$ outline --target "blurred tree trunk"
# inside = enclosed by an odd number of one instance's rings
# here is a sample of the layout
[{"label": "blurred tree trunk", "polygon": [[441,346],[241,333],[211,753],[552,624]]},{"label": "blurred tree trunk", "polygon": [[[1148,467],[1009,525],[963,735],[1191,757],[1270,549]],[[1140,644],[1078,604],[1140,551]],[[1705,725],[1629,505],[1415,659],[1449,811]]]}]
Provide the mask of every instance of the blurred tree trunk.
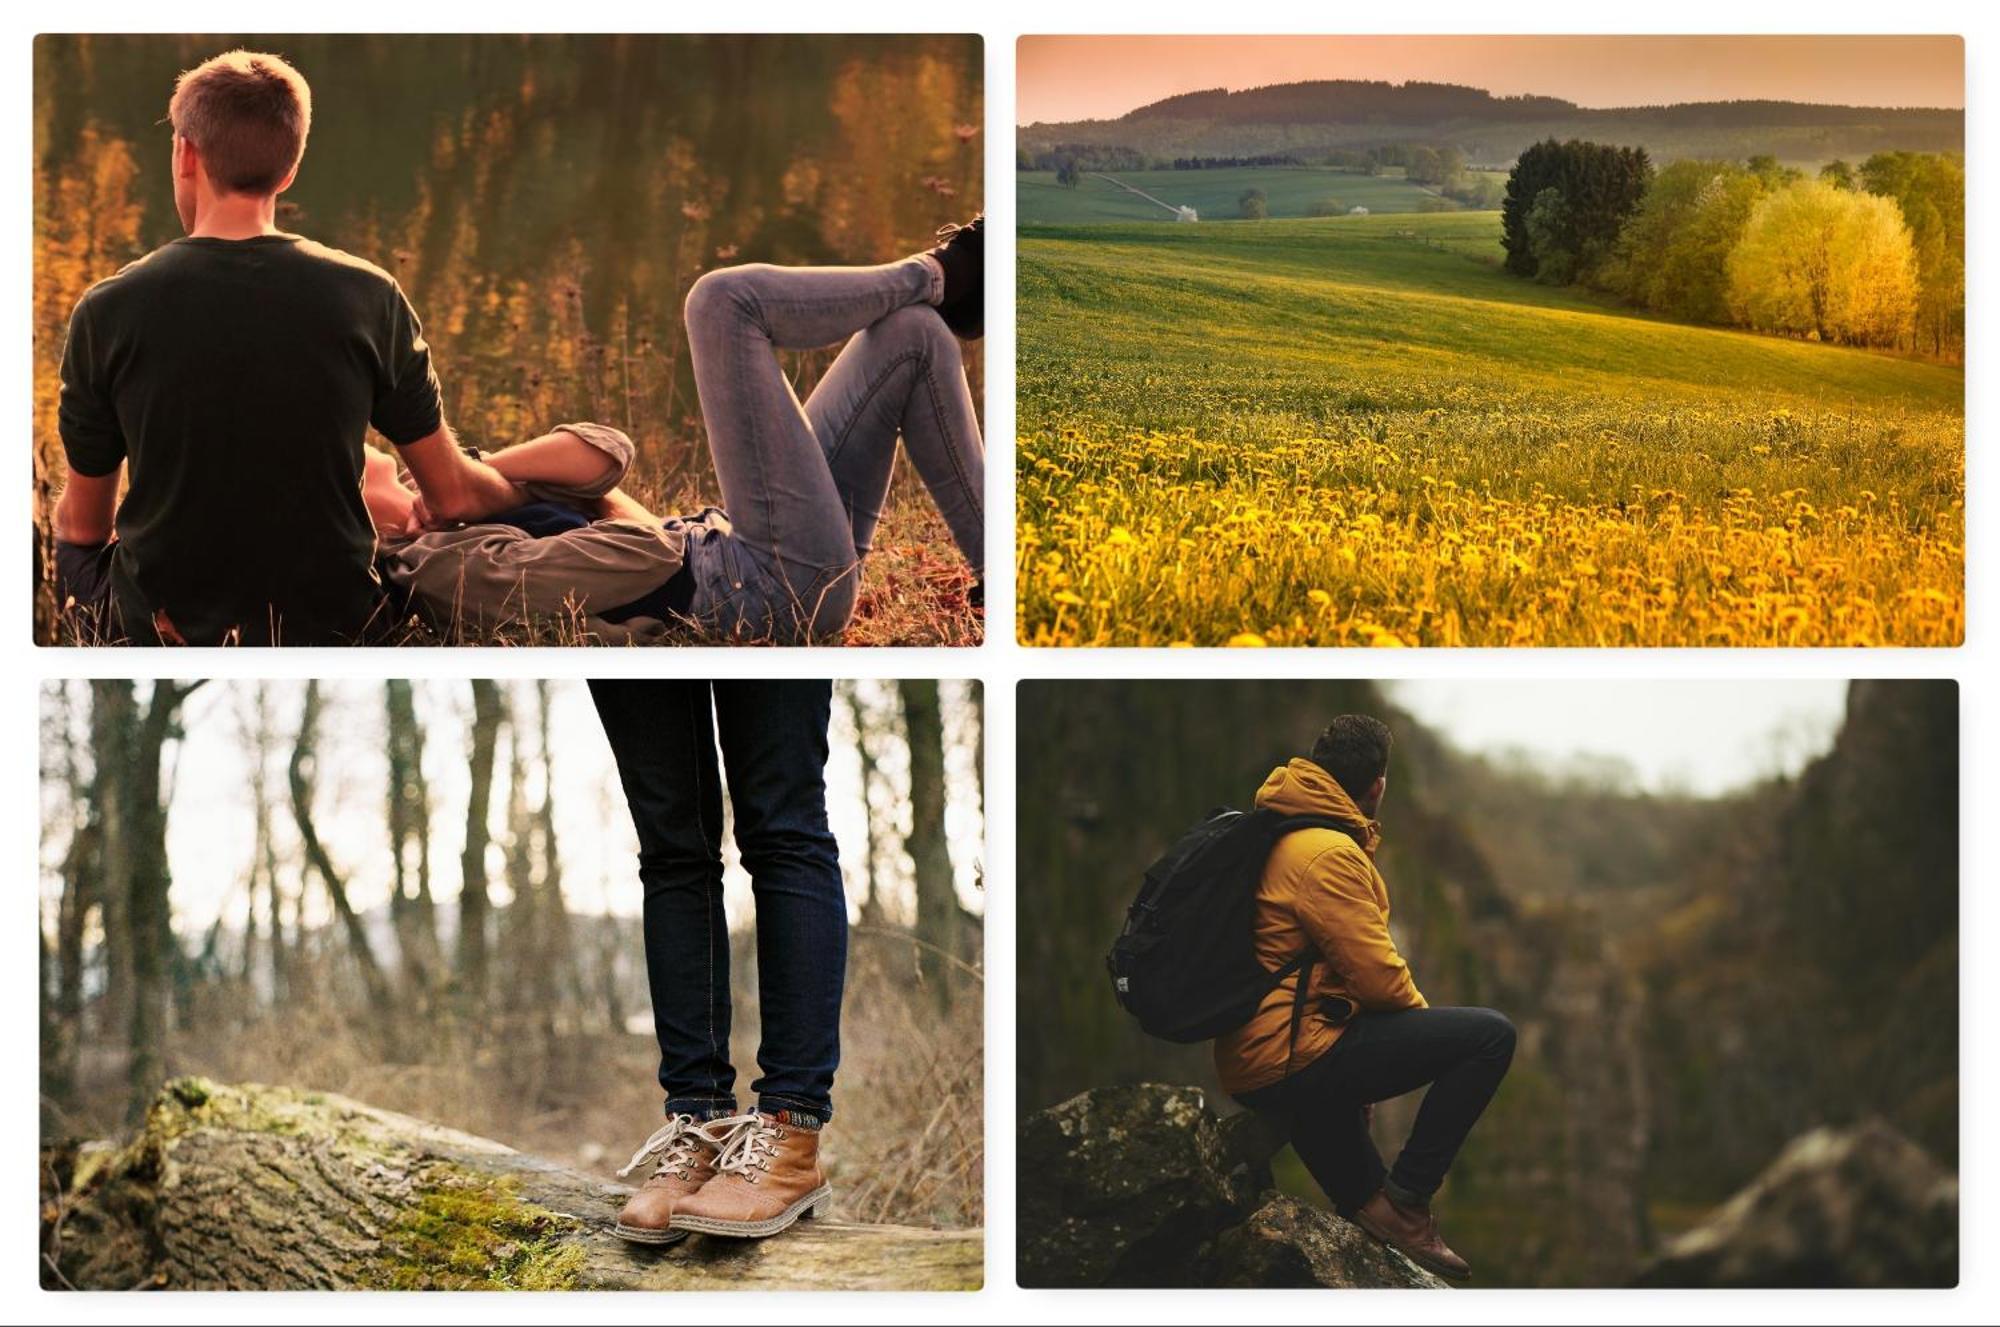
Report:
[{"label": "blurred tree trunk", "polygon": [[880,778],[871,743],[871,721],[862,703],[855,683],[849,681],[836,684],[847,706],[855,735],[856,750],[860,768],[860,794],[865,830],[863,871],[866,887],[861,909],[861,920],[865,926],[883,927],[889,924],[881,893],[882,880],[879,871],[881,850],[873,795]]},{"label": "blurred tree trunk", "polygon": [[487,982],[487,933],[490,911],[486,862],[490,840],[489,820],[497,739],[505,711],[497,683],[487,679],[473,679],[471,685],[474,712],[471,734],[469,799],[462,857],[457,946],[458,986],[475,1009],[484,998]]},{"label": "blurred tree trunk", "polygon": [[320,880],[345,933],[372,1008],[380,1015],[389,1012],[394,1002],[360,917],[351,906],[344,882],[317,834],[313,813],[317,731],[321,706],[318,680],[307,681],[298,733],[287,770],[292,809],[308,866]]},{"label": "blurred tree trunk", "polygon": [[386,744],[388,767],[387,816],[393,863],[391,914],[406,991],[425,1005],[435,984],[439,948],[430,878],[430,802],[423,766],[424,732],[415,710],[412,684],[405,678],[385,682]]},{"label": "blurred tree trunk", "polygon": [[96,855],[100,829],[89,813],[91,798],[80,770],[71,710],[73,701],[67,685],[59,688],[60,776],[71,811],[71,836],[62,861],[54,946],[44,952],[51,970],[47,979],[43,1055],[43,1092],[45,1101],[59,1113],[74,1106],[82,1040],[84,939],[88,914],[96,899],[93,884],[101,867]]},{"label": "blurred tree trunk", "polygon": [[919,970],[932,986],[941,1010],[950,1008],[954,975],[951,960],[958,952],[959,909],[952,866],[946,841],[945,806],[944,736],[937,681],[933,680],[904,680],[899,683],[909,755],[911,826],[907,844],[915,876],[917,938],[927,947],[918,957]]},{"label": "blurred tree trunk", "polygon": [[127,926],[132,949],[127,1123],[138,1124],[164,1081],[163,1066],[167,1026],[167,984],[174,946],[169,909],[170,874],[166,844],[167,808],[162,795],[161,761],[165,744],[175,733],[179,707],[201,683],[182,684],[161,679],[156,682],[130,748],[131,760],[122,777],[129,830]]},{"label": "blurred tree trunk", "polygon": [[58,903],[55,944],[53,949],[46,1067],[44,1073],[44,1094],[57,1108],[66,1109],[74,1103],[82,1040],[84,938],[88,914],[96,896],[91,884],[99,868],[95,845],[99,833],[94,825],[79,822],[66,851],[62,869],[62,890]]},{"label": "blurred tree trunk", "polygon": [[280,1006],[287,997],[288,959],[277,858],[273,829],[273,812],[270,782],[270,756],[275,744],[268,684],[258,683],[254,694],[249,738],[252,749],[252,771],[251,782],[256,857],[252,869],[261,876],[267,908],[268,965],[271,1002]]},{"label": "blurred tree trunk", "polygon": [[537,940],[540,961],[547,972],[548,993],[552,998],[566,992],[581,1002],[582,996],[572,943],[572,928],[563,891],[563,872],[553,810],[554,771],[550,737],[550,683],[544,679],[536,682],[539,725],[539,751],[543,775],[542,798],[534,821],[541,866],[537,890],[539,894]]},{"label": "blurred tree trunk", "polygon": [[104,935],[105,977],[98,1026],[108,1033],[129,1026],[133,949],[129,917],[131,812],[126,780],[136,740],[137,714],[133,683],[128,679],[100,679],[91,681],[92,800],[98,834],[99,874],[95,885]]}]

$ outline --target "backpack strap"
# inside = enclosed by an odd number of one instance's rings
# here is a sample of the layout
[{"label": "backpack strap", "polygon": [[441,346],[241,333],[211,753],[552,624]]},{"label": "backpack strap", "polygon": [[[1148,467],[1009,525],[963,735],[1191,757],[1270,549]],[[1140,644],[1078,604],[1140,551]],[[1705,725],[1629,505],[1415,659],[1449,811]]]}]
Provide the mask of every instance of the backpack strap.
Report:
[{"label": "backpack strap", "polygon": [[[1291,1010],[1285,1077],[1288,1081],[1293,1073],[1297,1045],[1305,1012],[1310,999],[1311,976],[1321,957],[1309,944],[1306,949],[1274,973],[1274,985],[1296,972],[1298,979]],[[1274,829],[1273,844],[1289,833],[1307,828],[1322,828],[1344,833],[1366,852],[1365,831],[1331,817],[1302,815],[1283,818]]]},{"label": "backpack strap", "polygon": [[1297,1046],[1304,1014],[1309,998],[1311,977],[1318,960],[1317,952],[1309,949],[1290,965],[1297,971],[1298,980],[1291,1011],[1285,1078],[1289,1080],[1293,1072]]}]

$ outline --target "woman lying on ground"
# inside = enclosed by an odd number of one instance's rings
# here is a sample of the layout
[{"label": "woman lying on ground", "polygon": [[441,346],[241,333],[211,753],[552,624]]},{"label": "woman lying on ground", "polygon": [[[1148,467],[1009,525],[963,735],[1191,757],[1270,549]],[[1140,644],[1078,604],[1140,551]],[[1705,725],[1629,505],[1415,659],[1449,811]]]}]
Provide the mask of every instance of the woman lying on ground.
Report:
[{"label": "woman lying on ground", "polygon": [[[863,268],[792,268],[752,265],[713,271],[695,282],[684,307],[692,364],[724,509],[661,520],[616,487],[632,462],[631,440],[604,425],[573,424],[484,458],[521,491],[523,507],[469,526],[437,530],[387,456],[371,457],[363,491],[384,543],[389,579],[435,607],[444,596],[474,617],[487,617],[485,598],[513,594],[517,608],[554,596],[568,611],[615,624],[633,619],[688,620],[720,638],[799,644],[838,635],[854,616],[860,572],[889,490],[899,437],[976,579],[971,601],[983,601],[983,443],[957,340],[983,334],[983,217],[948,229],[940,246],[896,263]],[[838,357],[801,405],[776,353],[844,343]],[[635,584],[678,562],[666,580],[634,595]]]}]

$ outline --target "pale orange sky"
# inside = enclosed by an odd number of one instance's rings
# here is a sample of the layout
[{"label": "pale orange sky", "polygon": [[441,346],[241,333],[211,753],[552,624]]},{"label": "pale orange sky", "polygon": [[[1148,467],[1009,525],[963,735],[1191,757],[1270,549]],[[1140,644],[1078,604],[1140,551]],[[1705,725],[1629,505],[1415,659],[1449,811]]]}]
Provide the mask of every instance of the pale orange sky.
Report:
[{"label": "pale orange sky", "polygon": [[1018,45],[1018,123],[1114,118],[1140,105],[1183,91],[1336,78],[1448,82],[1483,88],[1498,95],[1529,93],[1560,97],[1590,107],[1738,99],[1773,99],[1875,106],[1963,107],[1964,43],[1953,36],[1196,36],[1023,36]]}]

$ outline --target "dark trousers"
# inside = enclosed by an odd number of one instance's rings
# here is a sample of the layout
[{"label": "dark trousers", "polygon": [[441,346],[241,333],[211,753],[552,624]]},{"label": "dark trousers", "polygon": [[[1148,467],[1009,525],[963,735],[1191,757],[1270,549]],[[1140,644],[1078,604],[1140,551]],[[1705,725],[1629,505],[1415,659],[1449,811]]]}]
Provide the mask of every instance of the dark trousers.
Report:
[{"label": "dark trousers", "polygon": [[824,681],[596,681],[589,684],[615,756],[639,839],[645,952],[668,1111],[703,1116],[735,1112],[735,1069],[730,1061],[730,947],[723,906],[722,770],[726,770],[737,847],[752,882],[756,914],[761,1076],[750,1086],[761,1108],[809,1123],[830,1118],[847,948],[847,911],[836,843],[828,824],[824,784],[831,685]]},{"label": "dark trousers", "polygon": [[[73,614],[79,636],[88,643],[116,643],[125,639],[125,634],[113,611],[111,569],[116,547],[112,542],[92,545],[75,544],[58,539],[54,543],[55,596],[58,606]],[[138,642],[156,644],[157,640]]]},{"label": "dark trousers", "polygon": [[[1359,1014],[1332,1049],[1284,1081],[1243,1095],[1240,1101],[1284,1127],[1308,1172],[1340,1213],[1351,1214],[1381,1187],[1406,1208],[1427,1204],[1509,1069],[1516,1042],[1515,1028],[1504,1015],[1486,1008],[1452,1007]],[[1368,1128],[1364,1107],[1428,1086],[1429,1090],[1394,1169],[1386,1169]]]}]

